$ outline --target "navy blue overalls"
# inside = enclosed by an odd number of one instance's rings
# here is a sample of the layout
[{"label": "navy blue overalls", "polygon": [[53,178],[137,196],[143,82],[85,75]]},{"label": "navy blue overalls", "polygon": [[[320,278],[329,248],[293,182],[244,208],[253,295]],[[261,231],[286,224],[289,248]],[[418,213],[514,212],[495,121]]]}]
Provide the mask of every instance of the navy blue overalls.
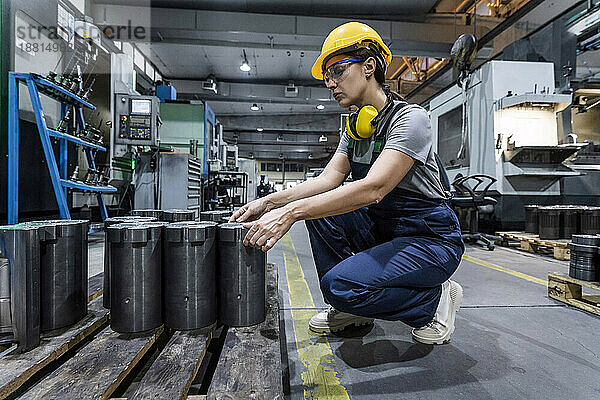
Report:
[{"label": "navy blue overalls", "polygon": [[[441,286],[457,269],[464,250],[458,219],[446,201],[430,199],[412,192],[395,188],[378,203],[346,214],[306,221],[321,288],[326,302],[338,310],[360,316],[403,322],[414,328],[421,328],[433,319],[440,299]],[[353,180],[363,179],[383,148],[388,125],[381,130],[385,138],[350,142],[348,149]]]}]

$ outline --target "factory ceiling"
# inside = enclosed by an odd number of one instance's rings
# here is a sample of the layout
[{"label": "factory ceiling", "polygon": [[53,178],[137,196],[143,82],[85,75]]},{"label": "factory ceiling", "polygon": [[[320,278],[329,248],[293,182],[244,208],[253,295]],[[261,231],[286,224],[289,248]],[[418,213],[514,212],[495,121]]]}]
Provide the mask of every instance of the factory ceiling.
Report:
[{"label": "factory ceiling", "polygon": [[[339,114],[347,111],[340,109],[322,83],[311,78],[310,68],[317,57],[324,38],[335,27],[349,20],[357,20],[368,23],[379,32],[392,51],[394,58],[387,75],[403,94],[409,94],[446,65],[452,43],[460,34],[475,32],[479,38],[489,33],[510,15],[528,3],[540,4],[541,0],[516,0],[497,2],[466,0],[376,0],[368,2],[352,0],[320,2],[309,0],[264,1],[250,0],[211,1],[200,0],[94,0],[94,21],[99,24],[134,25],[148,27],[149,37],[134,44],[151,60],[163,77],[169,79],[177,89],[179,99],[207,100],[218,117],[242,115],[328,115],[339,124]],[[208,90],[201,85],[208,80],[215,83],[215,90]],[[240,66],[246,59],[251,68],[248,72],[241,71]],[[295,95],[285,89],[291,86],[298,88]],[[431,85],[423,93],[429,94],[437,86]],[[309,154],[314,150],[297,145]]]}]

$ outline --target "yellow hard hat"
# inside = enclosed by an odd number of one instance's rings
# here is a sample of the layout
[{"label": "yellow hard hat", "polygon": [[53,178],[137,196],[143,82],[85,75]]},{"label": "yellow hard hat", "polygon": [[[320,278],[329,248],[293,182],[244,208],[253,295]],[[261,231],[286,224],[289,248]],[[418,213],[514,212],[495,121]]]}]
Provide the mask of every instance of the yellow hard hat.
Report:
[{"label": "yellow hard hat", "polygon": [[387,47],[378,33],[372,28],[364,23],[356,22],[348,22],[332,30],[325,40],[322,47],[321,53],[315,62],[311,71],[314,78],[321,80],[323,79],[323,64],[326,59],[333,54],[346,48],[350,48],[366,42],[370,42],[375,44],[387,66],[391,63],[392,57],[391,51]]}]

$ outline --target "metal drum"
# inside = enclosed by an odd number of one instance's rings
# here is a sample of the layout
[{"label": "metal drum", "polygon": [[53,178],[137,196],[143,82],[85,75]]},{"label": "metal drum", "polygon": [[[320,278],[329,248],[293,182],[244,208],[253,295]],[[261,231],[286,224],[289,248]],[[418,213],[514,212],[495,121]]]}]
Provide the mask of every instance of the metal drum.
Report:
[{"label": "metal drum", "polygon": [[12,329],[15,341],[19,344],[18,351],[28,351],[38,346],[40,341],[40,248],[38,226],[27,223],[0,227],[0,252],[9,260],[12,319]]},{"label": "metal drum", "polygon": [[8,259],[4,258],[0,253],[0,334],[5,333],[12,333],[12,322],[10,304],[11,304],[10,283],[10,272]]},{"label": "metal drum", "polygon": [[561,213],[559,209],[555,207],[538,207],[539,223],[539,235],[540,239],[560,239],[560,215]]},{"label": "metal drum", "polygon": [[36,222],[39,226],[40,254],[40,293],[41,331],[47,331],[61,328],[75,324],[87,315],[88,283],[88,240],[89,222],[84,220],[75,221],[71,220],[63,220],[61,221],[44,221]]},{"label": "metal drum", "polygon": [[112,225],[107,228],[107,238],[111,245],[111,278],[110,283],[111,289],[111,327],[114,331],[124,333],[142,332],[159,327],[162,323],[162,273],[161,269],[162,253],[162,229],[167,224],[160,222],[149,222],[137,225],[125,224]]},{"label": "metal drum", "polygon": [[206,327],[216,322],[217,303],[216,298],[216,230],[217,224],[213,222],[179,222],[166,226],[164,233],[164,289],[165,323],[168,327],[177,330],[191,330]]},{"label": "metal drum", "polygon": [[560,237],[563,239],[571,239],[572,235],[579,233],[579,224],[581,208],[576,206],[568,206],[561,206],[557,207],[560,211]]},{"label": "metal drum", "polygon": [[110,258],[111,248],[110,243],[107,237],[107,228],[110,226],[121,223],[135,223],[156,221],[158,218],[146,216],[122,216],[120,217],[114,217],[108,218],[104,221],[105,239],[104,257],[103,294],[103,306],[108,309],[110,309]]},{"label": "metal drum", "polygon": [[526,221],[525,230],[526,233],[532,233],[536,234],[539,232],[538,211],[539,205],[524,205],[525,213],[525,217]]},{"label": "metal drum", "polygon": [[243,240],[248,230],[238,223],[226,223],[218,226],[218,252],[219,256],[218,269],[218,302],[219,306],[218,317],[220,321],[229,326],[250,326],[263,322],[266,317],[266,254],[259,249],[252,247],[243,246]]},{"label": "metal drum", "polygon": [[596,234],[600,234],[600,207],[584,207],[581,212],[581,233],[591,235]]},{"label": "metal drum", "polygon": [[163,221],[171,222],[194,221],[195,219],[195,211],[191,210],[182,210],[173,209],[169,210],[164,210],[162,218]]},{"label": "metal drum", "polygon": [[158,220],[162,218],[163,212],[162,210],[148,209],[144,209],[140,210],[134,210],[131,212],[132,216],[145,217],[152,217],[157,219]]},{"label": "metal drum", "polygon": [[200,213],[200,221],[210,221],[218,223],[228,222],[228,221],[232,214],[232,212],[227,210],[215,210],[211,211],[205,211]]}]

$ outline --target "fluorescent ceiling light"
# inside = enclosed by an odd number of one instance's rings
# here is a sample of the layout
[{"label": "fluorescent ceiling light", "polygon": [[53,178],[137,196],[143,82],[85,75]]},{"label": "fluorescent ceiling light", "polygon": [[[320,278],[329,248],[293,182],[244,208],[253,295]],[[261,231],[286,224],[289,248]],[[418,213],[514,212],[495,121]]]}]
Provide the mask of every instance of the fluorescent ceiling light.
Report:
[{"label": "fluorescent ceiling light", "polygon": [[241,71],[245,72],[249,72],[251,69],[250,65],[245,61],[244,61],[240,67],[239,67]]},{"label": "fluorescent ceiling light", "polygon": [[263,132],[264,129],[262,128],[257,128],[258,133],[259,132]]},{"label": "fluorescent ceiling light", "polygon": [[321,110],[325,109],[325,106],[322,104],[318,104],[316,107],[316,109]]},{"label": "fluorescent ceiling light", "polygon": [[243,54],[244,58],[243,62],[240,67],[239,67],[241,71],[245,72],[249,72],[251,69],[250,65],[249,65],[245,51],[246,50],[243,50]]}]

